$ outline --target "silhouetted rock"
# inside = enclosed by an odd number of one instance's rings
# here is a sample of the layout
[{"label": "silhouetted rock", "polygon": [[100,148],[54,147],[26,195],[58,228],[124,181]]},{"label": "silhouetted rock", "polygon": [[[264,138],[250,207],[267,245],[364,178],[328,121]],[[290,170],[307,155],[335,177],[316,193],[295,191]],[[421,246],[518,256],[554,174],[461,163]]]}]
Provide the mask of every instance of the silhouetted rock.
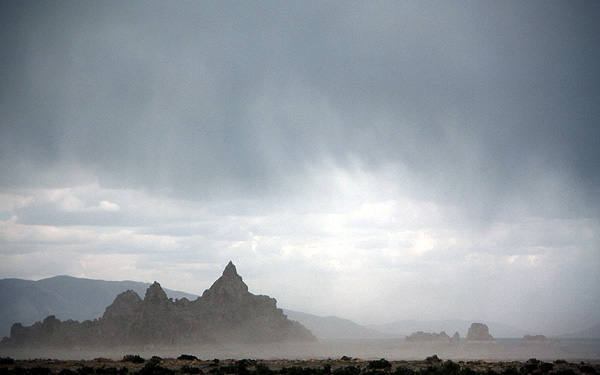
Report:
[{"label": "silhouetted rock", "polygon": [[430,333],[421,331],[417,331],[406,337],[405,341],[414,342],[431,342],[448,343],[450,342],[450,338],[445,331],[439,333]]},{"label": "silhouetted rock", "polygon": [[522,341],[529,342],[544,342],[548,341],[548,338],[546,336],[542,335],[524,335],[524,338],[523,336]]},{"label": "silhouetted rock", "polygon": [[92,321],[77,322],[72,320],[61,322],[52,315],[28,328],[17,323],[12,326],[10,338],[3,340],[3,346],[34,346],[73,347],[131,345],[160,345],[189,344],[220,342],[269,342],[292,341],[314,341],[315,337],[305,327],[294,321],[289,320],[276,305],[276,300],[267,296],[251,294],[233,264],[229,262],[222,275],[202,296],[193,301],[185,299],[174,301],[170,300],[158,282],[154,282],[147,290],[143,301],[135,292],[130,290],[119,294],[111,305],[107,307],[102,318]]},{"label": "silhouetted rock", "polygon": [[489,332],[487,325],[480,323],[472,323],[468,331],[467,336],[467,341],[492,341],[493,339],[492,335]]}]

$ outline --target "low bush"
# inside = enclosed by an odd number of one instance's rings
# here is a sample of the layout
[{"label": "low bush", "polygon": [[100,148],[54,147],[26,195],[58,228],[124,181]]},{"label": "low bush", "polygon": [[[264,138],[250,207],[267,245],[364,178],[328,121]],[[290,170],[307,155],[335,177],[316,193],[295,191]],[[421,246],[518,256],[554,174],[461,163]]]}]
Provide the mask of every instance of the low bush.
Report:
[{"label": "low bush", "polygon": [[587,374],[595,374],[596,372],[595,368],[591,366],[587,365],[580,365],[581,366],[578,366],[580,372]]},{"label": "low bush", "polygon": [[442,370],[443,374],[450,375],[450,374],[454,375],[459,373],[460,371],[460,365],[450,360],[446,360],[443,364],[442,366]]},{"label": "low bush", "polygon": [[128,354],[124,356],[122,360],[123,362],[140,363],[144,363],[145,361],[146,360],[137,354],[135,355]]},{"label": "low bush", "polygon": [[9,357],[0,357],[0,365],[10,365],[15,363],[15,360],[13,358]]},{"label": "low bush", "polygon": [[88,366],[85,366],[78,368],[76,371],[78,375],[91,375],[95,374],[95,372],[94,368]]},{"label": "low bush", "polygon": [[256,375],[271,375],[274,373],[267,365],[263,364],[257,364],[255,367],[255,371]]},{"label": "low bush", "polygon": [[341,367],[333,371],[333,375],[359,375],[361,371],[359,367],[351,366],[347,366],[345,367]]},{"label": "low bush", "polygon": [[396,368],[394,372],[394,375],[414,375],[415,373],[415,371],[409,368],[402,366],[400,366]]},{"label": "low bush", "polygon": [[194,360],[198,360],[197,356],[185,354],[182,354],[176,359],[181,360],[186,360],[190,361]]},{"label": "low bush", "polygon": [[552,363],[546,362],[541,362],[539,365],[539,367],[542,372],[543,373],[547,373],[553,370],[554,366]]},{"label": "low bush", "polygon": [[369,361],[368,365],[368,369],[390,369],[391,367],[391,363],[382,357],[380,360]]},{"label": "low bush", "polygon": [[186,374],[202,374],[202,370],[200,368],[192,366],[187,365],[183,365],[180,369],[180,372]]}]

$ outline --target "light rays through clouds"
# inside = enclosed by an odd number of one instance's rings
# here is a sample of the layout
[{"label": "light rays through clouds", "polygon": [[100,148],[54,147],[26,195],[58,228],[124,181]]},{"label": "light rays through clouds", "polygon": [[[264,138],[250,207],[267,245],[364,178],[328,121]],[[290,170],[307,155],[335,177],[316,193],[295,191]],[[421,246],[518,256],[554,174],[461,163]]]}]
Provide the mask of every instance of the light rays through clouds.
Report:
[{"label": "light rays through clouds", "polygon": [[216,278],[228,260],[234,260],[253,292],[276,296],[281,306],[324,315],[335,314],[369,324],[401,319],[472,319],[501,321],[535,332],[551,334],[579,330],[600,321],[600,199],[600,103],[598,5],[591,2],[488,2],[272,3],[248,4],[232,2],[2,3],[2,29],[0,159],[0,277],[38,278],[59,274],[108,279],[158,280],[167,287],[200,294]]}]

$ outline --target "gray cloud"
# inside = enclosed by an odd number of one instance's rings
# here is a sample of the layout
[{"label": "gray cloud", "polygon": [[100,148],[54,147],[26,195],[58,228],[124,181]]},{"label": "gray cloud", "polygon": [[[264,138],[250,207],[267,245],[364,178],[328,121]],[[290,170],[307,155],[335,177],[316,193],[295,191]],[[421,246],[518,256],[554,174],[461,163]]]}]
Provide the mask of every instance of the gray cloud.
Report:
[{"label": "gray cloud", "polygon": [[[247,271],[252,284],[293,308],[311,306],[313,313],[349,313],[352,318],[385,320],[393,315],[420,316],[428,308],[434,319],[436,303],[463,304],[444,313],[469,318],[471,314],[501,321],[503,312],[516,324],[566,328],[597,314],[600,302],[597,289],[600,153],[600,96],[599,5],[591,2],[394,2],[366,3],[316,2],[247,4],[236,2],[177,3],[108,1],[95,3],[67,2],[2,2],[0,12],[0,78],[0,253],[2,274],[27,277],[63,273],[111,278],[165,279],[168,286],[184,289],[190,279],[205,287],[224,261],[234,257]],[[374,288],[390,298],[403,294],[413,305],[390,301],[389,316],[343,303],[351,289],[368,303]],[[565,307],[555,316],[533,321],[523,314],[544,311],[558,298]],[[514,291],[494,300],[485,297],[488,291]],[[305,280],[317,281],[322,290],[310,290]],[[289,281],[273,284],[285,274]],[[540,303],[526,302],[538,294]]]},{"label": "gray cloud", "polygon": [[[9,20],[3,43],[9,52],[2,65],[9,84],[3,85],[2,172],[9,177],[3,184],[32,184],[32,172],[48,169],[59,173],[66,162],[94,172],[103,185],[142,187],[197,199],[225,195],[259,195],[292,189],[304,179],[306,169],[328,158],[343,166],[356,159],[370,169],[390,163],[401,167],[425,194],[481,211],[495,210],[514,199],[541,214],[563,215],[575,206],[570,215],[597,214],[599,146],[598,119],[598,27],[594,21],[598,8],[590,4],[539,3],[463,4],[382,3],[377,8],[362,3],[247,6],[243,4],[181,4],[176,7],[158,3],[139,5],[106,2],[92,6],[67,2],[51,6],[32,3],[7,5],[3,16]],[[569,183],[547,187],[546,179],[558,179]],[[50,175],[44,183],[58,184],[64,180]],[[549,197],[539,196],[539,189],[552,192]],[[558,198],[558,208],[547,205]]]}]

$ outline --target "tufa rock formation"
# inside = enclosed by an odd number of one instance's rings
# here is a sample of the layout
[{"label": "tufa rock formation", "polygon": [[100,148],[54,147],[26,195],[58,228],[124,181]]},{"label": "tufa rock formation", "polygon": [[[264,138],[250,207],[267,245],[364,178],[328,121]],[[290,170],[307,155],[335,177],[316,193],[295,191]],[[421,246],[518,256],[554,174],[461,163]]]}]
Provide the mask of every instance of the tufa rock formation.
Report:
[{"label": "tufa rock formation", "polygon": [[468,331],[467,336],[467,341],[492,341],[493,339],[489,332],[487,325],[480,323],[472,323]]},{"label": "tufa rock formation", "polygon": [[448,336],[445,331],[439,333],[430,333],[421,331],[417,331],[406,337],[405,341],[416,343],[443,343],[456,344],[460,342],[460,336],[457,331],[452,337]]},{"label": "tufa rock formation", "polygon": [[58,347],[62,348],[124,346],[197,344],[221,342],[257,343],[264,342],[300,341],[312,341],[316,340],[310,331],[297,322],[289,320],[276,305],[276,300],[267,296],[251,294],[233,264],[229,262],[220,278],[196,300],[190,301],[184,298],[174,301],[170,300],[159,284],[155,282],[148,288],[143,300],[134,292],[130,290],[119,294],[111,305],[107,307],[102,317],[91,321],[78,322],[70,320],[62,322],[51,316],[26,328],[19,323],[14,324],[11,329],[10,338],[3,338],[2,345],[10,347]]},{"label": "tufa rock formation", "polygon": [[421,331],[417,331],[406,337],[405,341],[412,342],[436,342],[447,343],[450,341],[450,337],[446,333],[445,331],[440,332],[439,334],[435,333],[430,333]]}]

